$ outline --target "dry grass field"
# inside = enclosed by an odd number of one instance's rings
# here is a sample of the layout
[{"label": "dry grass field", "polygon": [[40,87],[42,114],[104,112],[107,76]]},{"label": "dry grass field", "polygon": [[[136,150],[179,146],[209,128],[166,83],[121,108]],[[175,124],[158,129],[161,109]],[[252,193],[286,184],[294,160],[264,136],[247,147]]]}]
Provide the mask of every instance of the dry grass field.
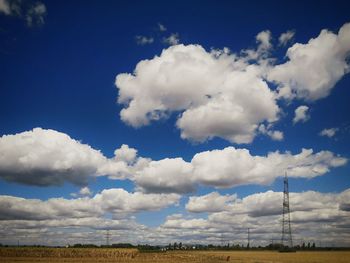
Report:
[{"label": "dry grass field", "polygon": [[227,262],[244,263],[242,262],[255,263],[296,263],[300,262],[311,263],[350,263],[350,251],[310,252],[284,253],[280,253],[272,251],[178,251],[173,251],[161,253],[140,253],[134,249],[99,249],[83,248],[80,249],[72,248],[0,248],[0,262],[6,263],[19,262],[29,262],[27,263],[46,262],[58,263],[60,262],[71,263],[114,262],[129,263],[127,262],[154,263],[206,263]]}]

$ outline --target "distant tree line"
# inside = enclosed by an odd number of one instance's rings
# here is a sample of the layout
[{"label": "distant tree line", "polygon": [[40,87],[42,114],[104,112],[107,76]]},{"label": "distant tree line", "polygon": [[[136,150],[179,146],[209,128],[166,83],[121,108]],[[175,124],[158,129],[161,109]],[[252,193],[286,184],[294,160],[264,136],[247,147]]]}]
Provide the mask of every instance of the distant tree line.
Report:
[{"label": "distant tree line", "polygon": [[[242,244],[237,244],[229,243],[221,245],[207,244],[208,245],[200,244],[184,244],[181,242],[174,242],[167,245],[156,245],[142,244],[134,245],[130,243],[116,243],[106,246],[108,245],[83,244],[79,243],[73,245],[69,245],[65,247],[72,248],[133,248],[137,249],[141,252],[162,252],[176,250],[279,250],[283,248],[283,245],[278,243],[271,243],[266,246],[250,246]],[[302,245],[298,245],[294,246],[294,250],[319,250],[350,250],[350,247],[317,247],[315,243],[302,243]],[[19,247],[53,247],[53,246],[35,245],[22,245]],[[18,245],[4,245],[0,243],[0,247],[18,247]],[[56,247],[63,247],[61,246],[55,246]]]}]

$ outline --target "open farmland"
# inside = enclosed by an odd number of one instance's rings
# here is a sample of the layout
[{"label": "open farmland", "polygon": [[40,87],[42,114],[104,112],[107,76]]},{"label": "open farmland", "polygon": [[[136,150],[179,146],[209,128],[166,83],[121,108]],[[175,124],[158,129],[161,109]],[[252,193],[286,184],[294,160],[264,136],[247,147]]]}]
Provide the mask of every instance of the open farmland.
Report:
[{"label": "open farmland", "polygon": [[89,263],[96,262],[138,262],[153,263],[151,262],[168,263],[186,262],[197,263],[233,262],[266,263],[295,263],[299,262],[312,263],[326,263],[330,262],[345,263],[350,262],[350,251],[322,251],[287,253],[280,253],[273,251],[188,251],[172,251],[160,253],[141,253],[134,249],[98,249],[84,248],[80,249],[62,248],[0,248],[0,262],[8,263],[13,262],[61,262],[72,263],[85,262]]}]

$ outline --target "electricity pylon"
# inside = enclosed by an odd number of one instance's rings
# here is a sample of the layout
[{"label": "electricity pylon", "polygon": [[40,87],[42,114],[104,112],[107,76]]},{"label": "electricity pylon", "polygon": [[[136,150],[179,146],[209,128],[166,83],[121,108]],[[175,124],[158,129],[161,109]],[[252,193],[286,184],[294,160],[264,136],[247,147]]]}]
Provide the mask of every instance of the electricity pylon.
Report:
[{"label": "electricity pylon", "polygon": [[286,172],[284,179],[284,183],[283,202],[283,209],[282,228],[282,236],[281,241],[282,245],[286,247],[293,248],[293,244],[291,230],[290,213],[289,198],[289,194],[288,179],[287,174]]}]

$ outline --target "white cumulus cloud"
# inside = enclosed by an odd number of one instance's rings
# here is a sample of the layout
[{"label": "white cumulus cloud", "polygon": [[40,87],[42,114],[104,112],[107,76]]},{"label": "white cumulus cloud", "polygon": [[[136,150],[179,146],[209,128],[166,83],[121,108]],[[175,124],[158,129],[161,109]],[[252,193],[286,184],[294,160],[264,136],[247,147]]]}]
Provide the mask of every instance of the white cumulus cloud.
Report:
[{"label": "white cumulus cloud", "polygon": [[147,194],[140,192],[129,193],[123,189],[107,189],[102,191],[101,193],[94,196],[93,201],[99,204],[105,211],[117,213],[131,213],[141,211],[152,211],[159,210],[166,207],[170,205],[177,204],[181,196],[177,194]]},{"label": "white cumulus cloud", "polygon": [[[202,142],[217,137],[222,138],[234,143],[251,143],[259,131],[258,128],[263,124],[267,127],[279,120],[281,111],[278,105],[279,100],[286,99],[302,99],[308,101],[314,101],[328,96],[335,85],[349,71],[348,58],[350,50],[350,23],[343,25],[337,34],[327,30],[322,30],[318,37],[309,40],[306,44],[297,43],[290,47],[286,54],[288,61],[281,64],[276,64],[276,59],[272,57],[270,52],[273,48],[271,41],[271,33],[268,29],[256,35],[257,49],[244,49],[237,53],[231,53],[228,48],[208,51],[199,45],[179,45],[177,40],[171,42],[171,47],[164,49],[160,55],[150,59],[141,60],[136,66],[133,73],[122,73],[117,75],[115,84],[119,91],[118,103],[125,105],[120,114],[121,119],[126,123],[134,127],[148,125],[153,121],[168,118],[170,114],[175,113],[179,115],[175,126],[180,129],[182,138],[198,142]],[[283,140],[283,132],[267,129],[265,133],[260,131],[275,140]],[[280,36],[280,45],[285,45],[294,35],[293,31],[288,31]],[[307,120],[306,116],[299,118],[294,122]],[[271,81],[278,85],[277,90],[271,86]]]},{"label": "white cumulus cloud", "polygon": [[173,205],[178,203],[180,196],[176,194],[146,194],[139,192],[130,193],[120,188],[114,188],[112,189],[106,189],[90,198],[86,197],[74,199],[55,198],[51,198],[46,201],[35,199],[28,199],[4,195],[0,196],[0,220],[49,220],[58,219],[81,218],[86,218],[101,217],[107,213],[111,213],[116,217],[130,213],[134,213],[142,211],[150,211],[159,210],[168,206]]},{"label": "white cumulus cloud", "polygon": [[138,187],[144,191],[149,192],[167,192],[186,193],[194,191],[195,188],[194,183],[193,173],[191,164],[186,162],[181,158],[175,158],[171,159],[167,158],[157,161],[152,161],[148,163],[148,165],[141,169],[136,172],[134,180]]},{"label": "white cumulus cloud", "polygon": [[228,209],[231,202],[232,203],[237,199],[237,195],[236,194],[232,195],[221,195],[217,192],[213,192],[203,196],[191,196],[189,199],[188,203],[186,205],[186,209],[190,212],[200,213],[201,212],[219,212],[224,211]]},{"label": "white cumulus cloud", "polygon": [[162,25],[164,24],[158,23],[158,27],[159,31],[163,32],[168,30],[167,29],[164,25]]},{"label": "white cumulus cloud", "polygon": [[[191,207],[200,208],[200,212],[206,212],[210,213],[207,218],[195,218],[193,213],[186,216],[179,214],[169,215],[161,226],[147,227],[136,223],[135,218],[132,214],[141,211],[157,209],[176,204],[178,200],[178,195],[151,195],[139,193],[129,193],[122,189],[108,189],[91,198],[68,199],[58,198],[52,198],[46,201],[7,196],[0,196],[0,242],[11,244],[11,240],[21,237],[21,244],[32,244],[40,240],[43,244],[64,245],[68,243],[79,243],[82,239],[90,243],[105,243],[105,230],[109,229],[112,236],[132,243],[139,239],[151,244],[168,244],[175,239],[184,243],[212,243],[219,244],[224,240],[234,244],[246,242],[247,228],[250,228],[251,239],[252,245],[266,245],[270,243],[272,238],[280,239],[280,225],[282,209],[283,192],[270,191],[249,195],[243,198],[238,198],[235,194],[231,195],[209,194],[190,199]],[[349,234],[346,230],[350,224],[349,216],[350,210],[350,189],[337,193],[324,193],[309,191],[299,193],[291,192],[290,196],[291,216],[293,237],[297,244],[301,238],[306,242],[321,240],[324,245],[349,245]],[[214,211],[210,205],[224,204],[224,210]],[[106,213],[112,213],[112,218],[105,218]]]},{"label": "white cumulus cloud", "polygon": [[265,185],[269,184],[279,177],[284,176],[286,171],[290,177],[311,178],[325,174],[332,168],[341,166],[346,164],[348,159],[334,155],[331,151],[321,151],[314,154],[312,149],[304,149],[298,154],[293,155],[289,152],[281,153],[278,151],[269,153],[265,156],[253,155],[246,149],[237,149],[233,147],[228,147],[221,150],[215,150],[196,153],[190,162],[186,162],[181,158],[165,159],[157,161],[152,161],[146,164],[143,169],[138,170],[133,179],[138,188],[144,192],[167,193],[171,192],[178,193],[186,193],[194,191],[197,185],[206,185],[218,188],[228,188],[241,185],[254,184],[260,184]]},{"label": "white cumulus cloud", "polygon": [[99,166],[105,162],[105,158],[99,151],[95,150],[88,145],[81,143],[71,138],[67,135],[53,130],[48,130],[36,128],[31,131],[24,132],[13,135],[5,135],[0,138],[0,177],[6,180],[19,182],[21,183],[35,185],[61,185],[65,180],[77,184],[82,185],[87,183],[88,179],[95,175]]},{"label": "white cumulus cloud", "polygon": [[41,25],[45,23],[44,18],[45,17],[47,12],[46,7],[43,3],[39,2],[38,2],[29,8],[26,14],[26,21],[28,26],[39,25]]},{"label": "white cumulus cloud", "polygon": [[293,123],[296,124],[298,122],[305,122],[310,119],[310,115],[308,113],[309,107],[304,105],[301,105],[303,106],[299,106],[296,110],[295,108],[295,115],[293,119]]},{"label": "white cumulus cloud", "polygon": [[179,44],[180,40],[179,38],[179,34],[177,33],[172,33],[169,37],[163,38],[163,42],[166,44],[171,45],[175,45]]},{"label": "white cumulus cloud", "polygon": [[6,0],[0,0],[0,12],[6,14],[6,15],[10,15],[11,14],[11,10],[10,3]]},{"label": "white cumulus cloud", "polygon": [[[166,221],[160,228],[174,236],[181,232],[181,236],[191,240],[201,240],[206,243],[219,243],[225,240],[236,243],[246,242],[247,227],[250,229],[251,242],[255,245],[264,244],[269,244],[272,238],[280,239],[280,225],[282,213],[283,192],[268,191],[249,195],[243,198],[235,198],[224,205],[222,210],[217,211],[213,211],[210,203],[206,199],[210,198],[213,201],[221,198],[226,199],[227,195],[212,194],[190,198],[187,207],[200,207],[200,212],[207,212],[211,214],[206,218],[194,218],[191,216],[187,218],[180,214],[167,217]],[[349,198],[350,190],[348,189],[340,193],[323,193],[312,191],[300,192],[302,193],[291,192],[290,197],[291,217],[293,237],[297,244],[302,240],[306,242],[321,240],[328,243],[349,244],[349,233],[343,230],[348,228],[350,222],[349,218]]]},{"label": "white cumulus cloud", "polygon": [[15,16],[24,19],[29,27],[36,25],[42,25],[46,22],[45,21],[44,19],[47,13],[46,5],[39,1],[38,1],[33,4],[28,5],[23,1],[0,0],[0,13],[7,15]]},{"label": "white cumulus cloud", "polygon": [[258,131],[262,134],[268,135],[272,140],[278,141],[282,141],[284,138],[284,133],[282,131],[276,130],[272,130],[272,124],[267,125],[261,124],[258,129]]},{"label": "white cumulus cloud", "polygon": [[116,85],[119,90],[118,102],[126,105],[120,114],[123,121],[135,127],[147,125],[152,121],[167,117],[172,112],[181,112],[176,125],[181,131],[181,137],[189,140],[202,141],[216,137],[221,137],[235,143],[250,143],[253,139],[259,123],[265,121],[272,122],[278,119],[279,108],[276,103],[275,94],[268,87],[266,83],[259,77],[260,69],[249,66],[235,56],[228,54],[228,50],[220,51],[215,50],[208,52],[199,45],[176,45],[164,50],[161,55],[149,60],[139,62],[133,74],[119,74],[116,78]]},{"label": "white cumulus cloud", "polygon": [[137,154],[137,150],[133,148],[130,148],[128,145],[124,144],[119,148],[120,149],[115,150],[114,155],[115,153],[115,158],[120,161],[126,162],[127,163],[131,163],[135,161],[136,159]]},{"label": "white cumulus cloud", "polygon": [[350,22],[342,26],[337,34],[327,30],[323,29],[317,38],[310,39],[308,43],[304,44],[297,43],[288,49],[287,54],[289,61],[283,64],[274,66],[268,74],[269,80],[274,81],[279,84],[279,95],[284,98],[291,99],[295,97],[309,101],[314,101],[328,96],[334,86],[345,74],[349,72],[349,67],[347,60],[350,50]]},{"label": "white cumulus cloud", "polygon": [[80,195],[83,196],[88,196],[92,195],[93,192],[86,186],[86,187],[81,188],[79,192]]},{"label": "white cumulus cloud", "polygon": [[293,38],[295,34],[295,32],[291,30],[289,30],[285,32],[280,35],[278,39],[279,40],[279,44],[283,46],[286,46]]},{"label": "white cumulus cloud", "polygon": [[321,136],[325,136],[331,138],[334,136],[339,129],[337,128],[330,128],[328,129],[326,128],[322,130],[319,134]]},{"label": "white cumulus cloud", "polygon": [[183,215],[175,215],[171,216],[168,216],[165,223],[162,226],[163,228],[168,229],[190,229],[188,230],[195,229],[204,229],[208,227],[209,223],[204,219],[186,219],[181,216]]},{"label": "white cumulus cloud", "polygon": [[198,153],[193,158],[191,162],[194,168],[194,175],[197,181],[202,184],[223,188],[247,184],[269,184],[278,177],[282,176],[287,172],[290,177],[295,177],[310,178],[325,174],[332,167],[336,167],[344,165],[348,159],[336,156],[332,152],[326,151],[322,151],[315,153],[310,149],[303,149],[299,154],[293,155],[289,152],[283,153],[277,152],[271,152],[265,156],[254,156],[246,149],[237,149],[233,147],[228,147],[222,150],[215,150]]},{"label": "white cumulus cloud", "polygon": [[[312,149],[304,149],[298,154],[293,155],[289,152],[282,153],[278,151],[269,153],[265,156],[253,155],[246,149],[230,147],[219,150],[206,151],[195,154],[189,163],[181,158],[167,158],[159,160],[154,160],[137,156],[137,150],[125,145],[115,151],[116,155],[112,158],[107,158],[100,152],[87,145],[73,139],[67,135],[53,130],[48,130],[36,128],[31,131],[24,132],[13,135],[5,135],[0,138],[0,177],[5,180],[24,184],[45,186],[52,185],[62,185],[65,181],[84,187],[92,179],[98,176],[106,176],[112,179],[128,179],[134,182],[138,191],[149,193],[184,193],[193,192],[199,184],[207,185],[219,188],[225,188],[249,184],[269,184],[278,177],[283,176],[287,170],[289,176],[294,177],[312,178],[327,173],[331,168],[344,165],[348,159],[335,155],[329,151],[321,151],[315,154]],[[88,194],[87,188],[83,191]]]},{"label": "white cumulus cloud", "polygon": [[97,176],[108,175],[116,179],[122,179],[126,178],[132,174],[130,162],[137,168],[141,167],[147,161],[141,158],[136,158],[136,150],[124,145],[118,150],[116,150],[117,157],[108,159],[99,151],[70,137],[69,135],[50,129],[36,128],[30,131],[27,131],[12,135],[3,135],[0,139],[0,177],[6,180],[31,185],[47,186],[50,185],[61,185],[66,181],[75,184],[85,186],[89,180]]},{"label": "white cumulus cloud", "polygon": [[136,41],[137,44],[139,45],[143,45],[152,44],[154,42],[154,38],[152,37],[148,37],[139,35],[135,37]]}]

